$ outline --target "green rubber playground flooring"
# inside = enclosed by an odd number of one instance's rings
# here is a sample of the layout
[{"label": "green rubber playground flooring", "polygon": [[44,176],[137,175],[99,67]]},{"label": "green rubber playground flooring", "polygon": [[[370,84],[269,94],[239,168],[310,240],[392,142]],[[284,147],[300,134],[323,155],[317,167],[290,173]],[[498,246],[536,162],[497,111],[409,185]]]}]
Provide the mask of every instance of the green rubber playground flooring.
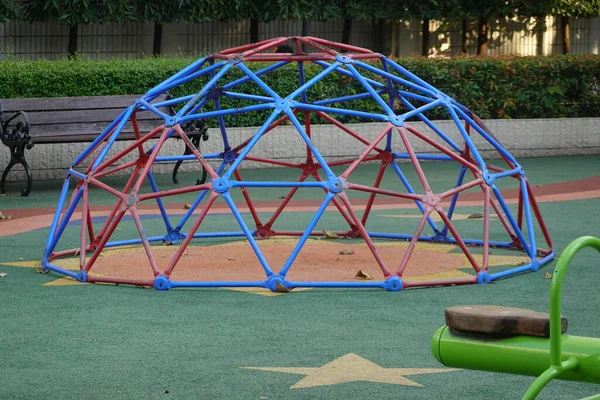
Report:
[{"label": "green rubber playground flooring", "polygon": [[[432,357],[429,342],[434,332],[444,324],[444,308],[459,304],[493,304],[547,311],[550,280],[543,273],[552,271],[553,263],[536,273],[527,273],[490,284],[404,290],[400,293],[377,290],[318,290],[300,291],[274,297],[217,289],[158,291],[127,286],[95,285],[40,286],[61,277],[56,274],[36,274],[34,269],[0,265],[0,271],[8,274],[0,280],[0,399],[115,399],[168,399],[518,399],[535,378],[464,370],[405,376],[423,387],[359,381],[303,388],[290,388],[305,375],[248,369],[242,367],[278,367],[317,368],[352,352],[384,368],[444,368]],[[593,250],[585,249],[573,260],[563,290],[563,313],[569,320],[569,334],[600,337],[598,285],[600,258]],[[599,235],[600,199],[591,199],[539,204],[559,254],[570,241],[585,234]],[[532,184],[546,184],[589,177],[599,174],[600,157],[522,160]],[[0,263],[40,259],[48,229],[39,230],[0,238]],[[13,194],[0,199],[0,211],[16,208],[52,207],[57,201],[60,182],[38,182],[30,198],[21,198]],[[600,392],[600,386],[573,382],[553,381],[542,393],[539,399],[576,399]],[[415,212],[410,210],[377,210],[372,213],[377,229],[389,229],[400,220],[378,216],[382,214]],[[295,213],[281,221],[287,226],[302,230],[313,213]],[[356,172],[356,182],[367,183],[377,167],[367,166]],[[284,171],[245,171],[245,179],[259,180]],[[328,228],[336,224],[335,213],[326,212],[321,223]],[[231,220],[216,214],[209,224],[217,228]],[[456,172],[440,168],[441,181],[456,178]],[[461,231],[476,230],[470,221],[458,221]],[[144,220],[149,229],[158,229],[160,220]],[[102,195],[93,202],[108,204],[111,196]],[[156,177],[168,189],[169,176]],[[456,212],[473,213],[477,208],[463,207]],[[133,227],[125,225],[117,234],[127,234]],[[271,192],[256,200],[274,200]],[[437,167],[433,163],[424,165],[426,169]]]}]

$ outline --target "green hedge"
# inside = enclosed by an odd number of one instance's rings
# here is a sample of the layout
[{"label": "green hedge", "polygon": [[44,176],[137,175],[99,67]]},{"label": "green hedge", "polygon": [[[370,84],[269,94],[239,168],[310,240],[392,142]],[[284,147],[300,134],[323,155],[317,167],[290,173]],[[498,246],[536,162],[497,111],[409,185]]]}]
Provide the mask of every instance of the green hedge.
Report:
[{"label": "green hedge", "polygon": [[[571,55],[569,56],[429,59],[415,58],[402,58],[397,61],[410,71],[470,108],[482,118],[527,118],[600,117],[600,55]],[[174,59],[113,60],[109,61],[9,61],[0,63],[0,94],[1,98],[26,97],[49,97],[136,94],[143,93],[189,64],[193,59]],[[309,100],[365,92],[357,83],[351,79],[332,74],[312,88]],[[297,86],[298,74],[295,67],[290,65],[264,76],[264,80],[278,93],[290,93]],[[264,121],[264,113],[257,112],[228,118],[228,124],[235,126],[257,125]],[[198,91],[206,80],[192,82],[171,91],[175,96]],[[358,100],[347,104],[351,108],[372,111],[379,109],[373,100]],[[246,84],[236,88],[238,92],[264,93],[253,84]],[[449,117],[442,108],[429,111],[431,119],[444,119]],[[249,102],[224,98],[223,107],[238,107]],[[309,77],[322,70],[319,66],[306,66]],[[235,67],[226,77],[233,79],[242,75]],[[253,69],[263,68],[265,64],[256,64]]]}]

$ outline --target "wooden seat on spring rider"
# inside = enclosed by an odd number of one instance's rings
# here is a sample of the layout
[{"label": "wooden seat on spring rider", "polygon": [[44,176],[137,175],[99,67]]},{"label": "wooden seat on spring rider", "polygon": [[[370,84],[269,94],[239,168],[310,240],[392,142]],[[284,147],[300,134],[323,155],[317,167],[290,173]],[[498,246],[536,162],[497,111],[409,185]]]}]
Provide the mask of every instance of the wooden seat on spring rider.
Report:
[{"label": "wooden seat on spring rider", "polygon": [[558,379],[600,383],[600,338],[595,338],[566,335],[567,321],[560,313],[561,287],[569,262],[577,252],[586,247],[592,247],[600,252],[600,239],[588,236],[577,239],[568,246],[560,257],[553,274],[550,293],[550,314],[536,312],[531,310],[496,306],[464,306],[452,307],[446,310],[446,326],[441,327],[433,336],[431,344],[433,354],[442,364],[451,367],[534,376],[538,377],[524,394],[523,399],[534,399],[551,380]]}]

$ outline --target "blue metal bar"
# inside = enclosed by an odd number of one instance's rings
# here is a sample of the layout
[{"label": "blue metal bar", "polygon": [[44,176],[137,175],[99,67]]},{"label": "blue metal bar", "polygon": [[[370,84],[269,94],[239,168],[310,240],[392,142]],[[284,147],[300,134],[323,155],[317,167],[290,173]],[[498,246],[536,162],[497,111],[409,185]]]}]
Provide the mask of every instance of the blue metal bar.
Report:
[{"label": "blue metal bar", "polygon": [[164,85],[155,88],[146,93],[145,97],[155,96],[156,95],[164,92],[172,88],[183,84],[199,77],[207,74],[211,72],[224,66],[230,65],[225,62],[221,62],[210,66],[202,70],[180,78],[172,81]]},{"label": "blue metal bar", "polygon": [[[141,237],[137,239],[123,240],[119,241],[107,242],[104,247],[106,248],[111,247],[115,247],[131,245],[138,244],[142,243]],[[162,236],[158,236],[148,237],[146,240],[149,242],[156,242],[163,241],[165,237],[163,234]]]},{"label": "blue metal bar", "polygon": [[493,180],[499,179],[504,177],[509,176],[518,175],[522,169],[519,167],[499,173],[491,174]]},{"label": "blue metal bar", "polygon": [[[281,61],[253,73],[257,76],[260,76],[264,74],[274,70],[289,63],[291,61]],[[223,86],[223,90],[228,90],[238,85],[248,82],[251,78],[249,76],[245,76],[241,78],[231,82]]]},{"label": "blue metal bar", "polygon": [[[386,86],[380,82],[376,81],[372,79],[366,78],[366,81],[373,86],[380,88],[385,88]],[[337,72],[341,75],[348,77],[354,77],[352,73],[342,68],[339,68]],[[332,65],[324,61],[314,61],[314,63],[324,68],[328,68]]]},{"label": "blue metal bar", "polygon": [[267,101],[272,102],[276,99],[274,99],[270,97],[255,95],[246,94],[234,92],[224,91],[223,94],[227,96],[232,98],[249,100],[260,101]]},{"label": "blue metal bar", "polygon": [[242,229],[250,245],[254,251],[266,274],[267,279],[274,275],[273,271],[272,271],[263,255],[254,238],[252,233],[247,226],[236,206],[231,197],[230,193],[227,191],[221,194],[229,206],[235,218]]},{"label": "blue metal bar", "polygon": [[[231,64],[227,64],[217,72],[209,81],[201,90],[201,91],[196,94],[193,99],[186,104],[178,111],[176,115],[180,117],[186,113],[193,107],[195,102],[199,99],[205,96],[213,87],[216,83],[233,65]],[[210,72],[212,76],[212,71],[210,71]]]},{"label": "blue metal bar", "polygon": [[[425,116],[421,114],[418,114],[417,117],[423,121],[426,125],[436,133],[457,152],[462,153],[462,149],[449,137],[443,132]],[[400,96],[399,98],[402,103],[407,107],[412,110],[416,109],[416,107],[406,100],[404,97]]]},{"label": "blue metal bar", "polygon": [[52,251],[48,251],[51,245],[54,237],[57,226],[66,197],[67,196],[70,184],[70,177],[68,173],[63,183],[61,192],[56,209],[49,231],[48,237],[46,241],[44,252],[44,259],[46,259],[51,255]]},{"label": "blue metal bar", "polygon": [[[490,246],[501,248],[509,248],[511,247],[513,243],[511,242],[491,241],[489,242]],[[473,245],[482,246],[483,244],[483,240],[467,239],[463,239],[463,242],[468,245]],[[456,239],[449,237],[448,237],[443,240],[448,243],[457,244],[457,243]]]},{"label": "blue metal bar", "polygon": [[385,78],[389,78],[395,82],[413,89],[424,93],[437,99],[439,96],[437,89],[432,90],[425,87],[420,86],[414,83],[407,80],[401,78],[392,74],[381,70],[361,61],[355,60],[354,64],[362,68],[381,76]]},{"label": "blue metal bar", "polygon": [[520,188],[523,200],[523,205],[526,219],[528,236],[529,236],[530,246],[532,255],[532,259],[535,260],[537,253],[537,249],[535,237],[535,229],[533,223],[530,204],[528,191],[527,188],[527,184],[524,177],[521,175],[520,182]]},{"label": "blue metal bar", "polygon": [[300,182],[296,181],[292,182],[286,182],[254,181],[236,181],[232,180],[230,183],[231,187],[294,187],[317,188],[327,188],[328,186],[327,182],[312,181],[310,182]]},{"label": "blue metal bar", "polygon": [[[156,200],[158,206],[162,217],[165,223],[167,231],[172,231],[172,226],[162,200],[160,197],[157,197]],[[147,176],[149,182],[154,193],[159,192],[159,189],[154,178],[151,170],[149,170]]]},{"label": "blue metal bar", "polygon": [[458,112],[464,120],[468,123],[479,133],[497,150],[504,156],[510,160],[514,165],[519,166],[519,164],[515,158],[499,143],[477,124],[463,111],[458,107],[450,106]]},{"label": "blue metal bar", "polygon": [[51,270],[70,277],[74,279],[79,280],[79,276],[80,276],[79,272],[76,272],[64,269],[56,266],[46,261],[43,261],[43,263],[44,267]]},{"label": "blue metal bar", "polygon": [[228,109],[224,110],[207,112],[200,114],[189,114],[181,118],[182,123],[183,122],[191,120],[204,119],[212,117],[245,113],[253,111],[258,111],[262,110],[271,109],[275,107],[274,103],[270,103],[268,104],[259,104],[245,107],[241,107],[236,109]]},{"label": "blue metal bar", "polygon": [[435,99],[423,96],[413,93],[402,90],[397,90],[398,94],[405,97],[409,97],[416,100],[428,103],[437,100]]},{"label": "blue metal bar", "polygon": [[258,76],[242,63],[237,63],[236,66],[249,76],[251,80],[255,82],[258,85],[267,93],[275,99],[279,99],[280,97],[277,93],[272,90],[265,82],[261,80]]},{"label": "blue metal bar", "polygon": [[[460,192],[456,192],[452,197],[451,203],[447,215],[448,219],[451,220],[453,215],[458,198]],[[462,185],[467,168],[465,166],[461,166],[461,167],[455,187],[458,187]],[[448,226],[444,225],[441,232],[443,236],[447,236],[448,230]]]},{"label": "blue metal bar", "polygon": [[140,99],[139,102],[143,107],[144,109],[149,111],[164,119],[165,121],[169,119],[171,117],[170,116],[164,113],[154,106],[142,99]]},{"label": "blue metal bar", "polygon": [[410,111],[401,115],[402,118],[406,120],[416,115],[428,110],[441,104],[442,102],[441,100],[437,99],[437,100]]},{"label": "blue metal bar", "polygon": [[[218,123],[223,143],[223,152],[227,152],[231,149],[230,144],[228,138],[227,131],[224,120],[223,115],[219,115],[217,118]],[[215,98],[213,102],[215,104],[215,108],[217,111],[221,111],[222,109],[219,98]]]},{"label": "blue metal bar", "polygon": [[493,280],[513,275],[530,270],[534,270],[534,267],[538,266],[542,266],[554,259],[556,253],[552,252],[546,256],[541,260],[537,261],[537,260],[529,264],[499,272],[498,273],[490,274],[491,279]]},{"label": "blue metal bar", "polygon": [[167,100],[160,102],[155,103],[153,106],[157,108],[168,107],[185,102],[189,101],[190,100],[195,96],[195,94],[191,94],[191,95],[184,96]]},{"label": "blue metal bar", "polygon": [[351,116],[356,117],[369,119],[378,121],[389,122],[389,116],[377,114],[374,114],[352,110],[321,106],[313,104],[301,103],[293,102],[293,108],[312,111],[320,111],[324,112]]},{"label": "blue metal bar", "polygon": [[531,249],[526,241],[522,232],[515,221],[499,190],[498,189],[495,184],[492,184],[491,187],[506,216],[514,230],[518,238],[521,242],[530,258],[535,259],[535,254],[532,254]]},{"label": "blue metal bar", "polygon": [[72,165],[75,166],[77,165],[94,150],[97,145],[106,138],[113,128],[119,124],[125,115],[128,110],[127,108],[93,141],[75,160]]},{"label": "blue metal bar", "polygon": [[436,88],[404,68],[392,60],[386,57],[382,57],[385,63],[390,65],[398,71],[414,81],[435,93],[444,94]]},{"label": "blue metal bar", "polygon": [[292,100],[300,94],[303,93],[313,86],[322,79],[337,69],[341,64],[340,62],[336,61],[327,68],[320,72],[289,95],[285,97],[288,100]]},{"label": "blue metal bar", "polygon": [[185,281],[170,281],[171,286],[172,288],[183,287],[215,288],[218,287],[249,287],[266,288],[267,286],[266,281],[246,282],[224,281],[205,282]]},{"label": "blue metal bar", "polygon": [[293,288],[304,288],[302,287],[311,288],[380,288],[385,289],[385,281],[371,281],[349,282],[325,282],[311,281],[303,282],[289,281],[285,281],[288,287]]},{"label": "blue metal bar", "polygon": [[292,123],[300,134],[307,146],[311,152],[315,157],[323,169],[329,179],[335,179],[336,176],[321,155],[317,148],[313,144],[311,140],[308,136],[291,109],[285,110],[285,111],[289,118]]},{"label": "blue metal bar", "polygon": [[[409,182],[402,172],[400,168],[395,161],[389,164],[396,173],[404,185],[407,191],[411,194],[416,194]],[[432,229],[438,234],[441,232],[430,215],[427,220]],[[425,212],[425,208],[420,200],[415,200],[415,203],[423,215]]]},{"label": "blue metal bar", "polygon": [[[190,73],[199,68],[201,68],[208,58],[209,57],[205,57],[197,60],[186,67],[172,76],[155,86],[152,90],[162,89],[163,86],[172,82]],[[159,90],[157,91],[163,91]]]},{"label": "blue metal bar", "polygon": [[209,100],[209,98],[205,97],[188,112],[188,115],[192,115],[198,112],[198,110],[202,109],[204,106]]},{"label": "blue metal bar", "polygon": [[260,128],[240,153],[238,157],[234,161],[229,169],[224,173],[222,178],[226,180],[230,179],[231,175],[237,168],[247,155],[270,126],[273,123],[280,112],[279,110],[275,109],[271,114],[267,120]]},{"label": "blue metal bar", "polygon": [[[304,68],[304,62],[300,60],[297,64],[298,71],[299,77],[299,86],[303,86],[306,82]],[[307,103],[308,101],[306,91],[304,91],[301,96],[302,102]]]},{"label": "blue metal bar", "polygon": [[[452,161],[453,159],[452,157],[444,155],[428,154],[416,154],[416,158],[422,160],[427,160],[448,161]],[[410,159],[410,155],[407,153],[393,153],[395,159]]]},{"label": "blue metal bar", "polygon": [[[200,193],[191,205],[190,207],[177,225],[176,230],[180,231],[191,216],[194,212],[204,197],[208,192],[206,189],[200,192]],[[226,166],[227,164],[223,161],[219,167],[216,171],[217,174],[220,175]]]},{"label": "blue metal bar", "polygon": [[309,224],[300,238],[294,249],[290,255],[288,259],[282,268],[279,272],[279,276],[283,278],[285,277],[297,256],[319,220],[325,211],[331,200],[335,197],[335,193],[331,192],[327,192],[324,200]]},{"label": "blue metal bar", "polygon": [[452,118],[459,130],[471,152],[477,161],[484,174],[488,172],[486,164],[483,160],[478,150],[475,146],[472,140],[461,123],[453,107],[447,104],[446,107],[449,111]]},{"label": "blue metal bar", "polygon": [[81,180],[85,180],[87,177],[87,175],[83,174],[78,172],[72,168],[69,169],[69,174],[74,176],[75,177],[80,179]]},{"label": "blue metal bar", "polygon": [[[382,91],[378,91],[378,93],[386,91],[391,89],[388,96],[388,102],[390,109],[395,110],[395,101],[398,97],[398,94],[393,93],[396,89],[393,81],[389,79],[386,79],[388,87]],[[386,136],[386,145],[385,150],[392,153],[392,130],[390,130]],[[383,66],[384,71],[389,72],[385,63],[382,63],[382,68]]]},{"label": "blue metal bar", "polygon": [[[367,93],[362,93],[354,95],[344,96],[336,98],[327,99],[314,102],[312,102],[312,104],[317,105],[323,105],[343,102],[350,101],[372,97],[371,93],[365,92]],[[376,92],[376,93],[380,94],[384,92],[380,90]]]},{"label": "blue metal bar", "polygon": [[[73,200],[68,208],[65,212],[62,222],[58,227],[56,234],[52,238],[48,247],[48,256],[52,253],[70,220],[71,216],[78,205],[80,199],[81,199],[83,191],[83,185],[77,192]],[[56,211],[59,212],[59,210]]]},{"label": "blue metal bar", "polygon": [[121,120],[116,127],[113,133],[110,137],[107,143],[105,144],[100,153],[94,162],[91,168],[91,171],[94,171],[100,164],[104,159],[106,155],[116,140],[123,128],[130,118],[134,111],[134,106],[129,106],[126,110]]},{"label": "blue metal bar", "polygon": [[346,66],[363,87],[370,93],[373,98],[383,109],[389,116],[395,115],[394,111],[390,107],[377,93],[365,80],[363,76],[350,64]]}]

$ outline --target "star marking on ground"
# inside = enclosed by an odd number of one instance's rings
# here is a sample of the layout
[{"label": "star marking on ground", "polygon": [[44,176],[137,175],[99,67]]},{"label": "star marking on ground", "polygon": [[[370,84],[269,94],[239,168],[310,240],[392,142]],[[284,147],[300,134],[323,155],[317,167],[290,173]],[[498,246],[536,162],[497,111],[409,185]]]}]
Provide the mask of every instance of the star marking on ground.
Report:
[{"label": "star marking on ground", "polygon": [[313,368],[299,367],[241,367],[245,369],[303,375],[303,378],[290,387],[290,389],[308,388],[319,386],[326,386],[359,381],[392,384],[417,387],[423,387],[423,385],[405,377],[408,376],[452,372],[458,369],[438,368],[384,368],[373,362],[353,353],[349,353],[320,367]]}]

